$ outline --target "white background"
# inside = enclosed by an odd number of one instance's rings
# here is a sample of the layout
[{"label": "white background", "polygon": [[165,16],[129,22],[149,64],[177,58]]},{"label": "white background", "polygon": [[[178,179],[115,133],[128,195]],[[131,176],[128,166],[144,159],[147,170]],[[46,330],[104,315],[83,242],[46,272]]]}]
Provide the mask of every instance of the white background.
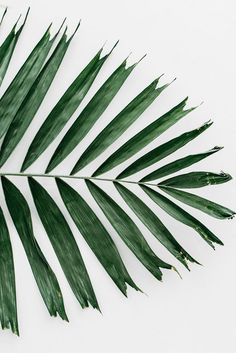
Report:
[{"label": "white background", "polygon": [[[173,156],[164,160],[160,165],[186,154],[204,151],[216,145],[224,145],[225,149],[191,169],[217,171],[223,170],[236,176],[235,149],[235,88],[236,58],[235,45],[236,15],[235,1],[199,0],[169,0],[161,1],[115,0],[83,1],[74,0],[60,1],[46,0],[36,1],[10,0],[3,3],[9,6],[9,14],[2,27],[1,38],[8,31],[20,12],[25,12],[27,6],[31,4],[31,14],[21,37],[2,90],[6,88],[11,79],[50,21],[54,22],[55,30],[66,15],[70,33],[82,17],[81,28],[72,43],[60,70],[33,124],[19,146],[15,154],[4,167],[4,171],[17,171],[33,135],[64,90],[105,41],[108,50],[118,38],[120,43],[107,63],[78,112],[82,109],[88,100],[113,69],[132,51],[131,63],[147,53],[147,57],[137,67],[115,99],[91,132],[65,162],[56,169],[58,173],[68,171],[91,140],[121,108],[155,77],[165,72],[162,82],[168,82],[177,76],[177,79],[133,126],[105,153],[82,173],[87,175],[127,138],[188,95],[190,106],[205,102],[194,112],[185,118],[148,147],[145,151],[183,132],[199,126],[210,118],[215,122],[213,127],[192,143],[186,146]],[[125,247],[89,196],[83,183],[74,183],[103,220],[113,237],[134,280],[145,291],[146,295],[140,294],[130,289],[128,300],[121,295],[86,245],[62,205],[52,181],[43,183],[61,206],[74,232],[92,279],[103,314],[90,309],[82,310],[73,296],[37,216],[25,181],[15,177],[15,182],[23,191],[32,208],[35,234],[60,282],[70,323],[49,317],[35,283],[22,247],[5,207],[4,208],[11,233],[15,259],[19,321],[21,337],[17,338],[9,332],[0,332],[0,350],[5,353],[52,352],[112,353],[147,352],[174,353],[236,353],[236,246],[235,221],[223,221],[212,219],[197,211],[192,212],[208,225],[225,243],[225,247],[218,247],[215,252],[192,230],[176,222],[162,212],[136,188],[131,188],[145,199],[157,213],[176,237],[192,255],[205,266],[191,266],[190,274],[164,249],[126,207],[118,195],[110,185],[100,183],[133,217],[159,256],[177,266],[183,277],[183,281],[173,272],[164,270],[164,280],[161,284],[151,276]],[[226,184],[199,190],[199,194],[236,209],[235,181]],[[37,163],[31,167],[30,172],[41,172],[60,139],[57,139]],[[125,166],[121,166],[108,175],[113,176]],[[4,206],[4,200],[1,193],[0,200]]]}]

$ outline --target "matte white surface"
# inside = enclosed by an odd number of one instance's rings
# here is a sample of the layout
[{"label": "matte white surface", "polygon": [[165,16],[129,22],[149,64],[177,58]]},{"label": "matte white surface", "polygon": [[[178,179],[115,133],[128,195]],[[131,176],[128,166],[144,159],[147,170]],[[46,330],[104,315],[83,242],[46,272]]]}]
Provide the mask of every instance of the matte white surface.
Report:
[{"label": "matte white surface", "polygon": [[[235,83],[236,63],[235,41],[236,21],[235,1],[199,0],[136,1],[132,0],[66,1],[43,0],[39,1],[5,0],[4,4],[9,6],[9,13],[1,29],[1,39],[20,13],[25,11],[28,5],[32,6],[30,16],[14,56],[2,90],[6,87],[31,48],[41,35],[50,21],[55,23],[55,30],[66,15],[71,33],[80,18],[82,22],[81,28],[73,41],[61,68],[34,122],[18,147],[17,152],[4,167],[5,171],[17,171],[32,137],[43,120],[67,86],[105,41],[107,50],[120,38],[120,43],[107,63],[78,111],[78,113],[110,72],[132,51],[131,64],[146,52],[148,56],[137,67],[115,99],[91,132],[65,162],[56,169],[57,173],[69,171],[79,155],[98,132],[132,97],[157,76],[165,72],[162,83],[178,78],[131,128],[105,153],[83,171],[83,175],[89,175],[111,152],[142,127],[188,95],[190,104],[195,105],[205,101],[197,110],[177,124],[148,147],[145,151],[183,132],[199,126],[210,118],[216,123],[194,142],[186,146],[173,156],[162,161],[160,165],[181,156],[206,150],[216,145],[225,145],[224,150],[190,169],[224,171],[236,175],[235,151],[236,147]],[[173,272],[165,270],[163,283],[157,282],[138,262],[122,243],[107,221],[103,222],[111,232],[133,278],[147,295],[142,295],[130,289],[128,300],[121,295],[86,245],[64,208],[61,201],[59,202],[74,232],[92,279],[103,315],[91,309],[82,310],[73,296],[38,218],[25,182],[15,178],[16,184],[20,186],[33,208],[33,216],[36,236],[58,277],[63,292],[70,323],[49,317],[37,288],[20,242],[13,226],[10,226],[15,257],[19,320],[21,337],[17,338],[9,332],[0,332],[0,351],[5,353],[52,352],[115,353],[143,352],[176,353],[236,353],[236,245],[235,222],[215,220],[196,211],[192,213],[206,223],[226,244],[213,252],[196,233],[170,218],[152,204],[164,222],[191,254],[205,266],[192,266],[190,274],[163,248],[136,218],[132,215],[159,256],[177,266],[182,275],[183,281]],[[226,184],[202,189],[198,193],[236,209],[236,194],[235,181]],[[30,168],[31,172],[41,172],[60,139],[57,139],[42,157]],[[89,196],[83,183],[74,182],[99,215],[104,219],[101,212]],[[110,185],[103,183],[104,190],[109,190],[115,199],[125,206],[120,197]],[[59,200],[53,181],[48,182],[44,180],[43,184]],[[113,176],[125,166],[121,166],[109,174]],[[9,224],[11,217],[3,207]],[[138,193],[144,196],[138,188],[132,187]],[[0,198],[3,204],[2,192]]]}]

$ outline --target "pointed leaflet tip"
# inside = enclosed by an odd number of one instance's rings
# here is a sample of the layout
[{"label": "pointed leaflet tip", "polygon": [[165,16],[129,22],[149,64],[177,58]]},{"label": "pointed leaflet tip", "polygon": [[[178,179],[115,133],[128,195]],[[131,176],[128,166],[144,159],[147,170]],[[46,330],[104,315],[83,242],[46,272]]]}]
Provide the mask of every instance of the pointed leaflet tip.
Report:
[{"label": "pointed leaflet tip", "polygon": [[176,76],[172,81],[168,82],[170,83],[165,86],[169,86],[177,80]]},{"label": "pointed leaflet tip", "polygon": [[71,36],[68,40],[69,43],[73,38],[77,32],[80,26],[81,22],[81,20],[79,20],[79,22]]},{"label": "pointed leaflet tip", "polygon": [[147,53],[145,54],[137,61],[136,65],[140,63],[147,55]]},{"label": "pointed leaflet tip", "polygon": [[30,11],[30,7],[28,7],[25,17],[23,22],[22,27],[24,26],[28,17]]},{"label": "pointed leaflet tip", "polygon": [[214,122],[210,119],[204,123],[201,127],[205,126],[210,127],[213,123]]},{"label": "pointed leaflet tip", "polygon": [[[64,25],[67,18],[65,17],[60,26],[58,30],[54,36],[53,38],[56,38],[60,32],[63,26]],[[52,24],[52,22],[49,27],[50,28]]]},{"label": "pointed leaflet tip", "polygon": [[[174,78],[173,80],[168,83],[163,85],[164,86],[158,87],[155,88],[157,89],[162,89],[163,90],[168,87],[173,83],[175,82],[177,78]],[[159,82],[160,79],[162,79],[160,78],[164,76],[164,72],[163,74],[159,76],[156,80],[157,80],[157,85]]]},{"label": "pointed leaflet tip", "polygon": [[[46,31],[45,35],[50,35],[50,31],[53,24],[52,22],[51,22],[48,27]],[[56,37],[57,33],[55,36],[50,39],[51,40],[53,41]]]},{"label": "pointed leaflet tip", "polygon": [[[29,14],[30,8],[31,7],[29,7],[26,13],[24,20],[22,24],[19,28],[17,32],[20,33],[22,30],[27,20]],[[15,29],[18,24],[18,23],[22,16],[22,14],[20,14],[20,16],[18,18],[14,27],[14,31]]]},{"label": "pointed leaflet tip", "polygon": [[[0,20],[0,24],[2,24],[4,18],[8,10],[8,9],[7,5],[6,7],[4,6],[5,9],[2,16]],[[2,6],[1,5],[1,7],[2,7]]]},{"label": "pointed leaflet tip", "polygon": [[109,56],[113,51],[115,49],[119,42],[119,40],[117,40],[111,49],[108,53],[107,56]]},{"label": "pointed leaflet tip", "polygon": [[[183,279],[181,275],[177,269],[176,267],[172,266],[171,269],[175,271],[178,275],[180,278],[181,279]],[[190,271],[188,267],[186,268]]]},{"label": "pointed leaflet tip", "polygon": [[103,53],[102,53],[104,50],[105,45],[107,44],[107,39],[104,44],[103,44],[101,49],[99,50],[98,55],[100,52],[100,59],[105,59],[109,56],[110,56],[113,51],[118,44],[119,42],[119,40],[117,40],[111,49],[107,54],[105,54],[102,56]]},{"label": "pointed leaflet tip", "polygon": [[[20,14],[13,28],[15,30],[16,27],[19,22],[20,18],[21,20],[22,14]],[[23,26],[23,25],[22,24],[22,26]]]},{"label": "pointed leaflet tip", "polygon": [[[146,53],[145,55],[144,55],[137,61],[133,64],[130,64],[132,65],[126,67],[126,69],[133,68],[137,66],[147,55]],[[130,57],[132,53],[131,51],[124,61],[123,64],[127,65],[127,62]]]}]

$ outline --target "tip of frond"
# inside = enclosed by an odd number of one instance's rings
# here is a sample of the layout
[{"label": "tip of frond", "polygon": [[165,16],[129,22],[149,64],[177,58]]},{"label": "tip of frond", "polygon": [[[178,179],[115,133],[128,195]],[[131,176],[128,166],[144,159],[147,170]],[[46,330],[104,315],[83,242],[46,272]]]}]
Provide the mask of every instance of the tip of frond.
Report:
[{"label": "tip of frond", "polygon": [[177,79],[177,77],[173,78],[175,79],[171,79],[173,80],[171,81],[167,84],[168,86],[175,82]]},{"label": "tip of frond", "polygon": [[[50,35],[51,28],[53,24],[53,22],[51,22],[48,27],[47,26],[46,33],[44,34],[49,34]],[[56,36],[55,36],[51,39],[53,40]]]},{"label": "tip of frond", "polygon": [[15,24],[13,28],[13,30],[15,30],[22,16],[22,14],[20,14],[17,19]]},{"label": "tip of frond", "polygon": [[182,277],[178,270],[177,271],[176,267],[172,266],[171,269],[174,270],[179,276],[181,280],[182,278]]},{"label": "tip of frond", "polygon": [[[168,83],[163,85],[163,86],[160,87],[156,86],[156,89],[164,89],[168,87],[173,83],[175,82],[177,78],[174,78],[173,80]],[[159,76],[157,80],[158,80],[157,83],[158,83],[161,77],[165,75],[163,74],[160,76]]]},{"label": "tip of frond", "polygon": [[6,6],[0,5],[0,7],[3,7],[4,9],[4,11],[0,19],[0,25],[1,25],[3,21],[8,10],[8,7]]},{"label": "tip of frond", "polygon": [[[65,23],[67,18],[65,17],[62,22],[60,26],[59,27],[59,28],[54,36],[54,38],[56,38],[60,32],[62,28]],[[51,28],[52,23],[50,26]]]},{"label": "tip of frond", "polygon": [[225,146],[215,146],[210,150],[212,151],[216,151],[214,152],[222,150],[224,147]]},{"label": "tip of frond", "polygon": [[117,40],[114,45],[113,45],[111,49],[108,53],[107,55],[110,55],[116,47],[118,45],[119,41],[120,40]]},{"label": "tip of frond", "polygon": [[68,40],[69,43],[72,39],[73,39],[79,28],[81,23],[81,19],[80,19],[74,31],[71,36]]},{"label": "tip of frond", "polygon": [[233,179],[233,177],[228,173],[223,172],[225,171],[220,171],[220,176],[222,177],[227,181],[229,181]]},{"label": "tip of frond", "polygon": [[148,54],[144,54],[139,60],[132,64],[128,66],[127,63],[127,62],[130,57],[132,53],[131,51],[124,61],[123,64],[126,65],[126,69],[131,68],[135,68],[147,55]]},{"label": "tip of frond", "polygon": [[236,214],[235,210],[234,212],[233,210],[231,215],[227,217],[228,220],[232,220],[235,216]]},{"label": "tip of frond", "polygon": [[144,61],[144,59],[147,55],[147,53],[143,55],[136,63],[137,66],[143,59]]},{"label": "tip of frond", "polygon": [[202,124],[202,126],[206,126],[209,127],[214,123],[210,118],[209,120]]},{"label": "tip of frond", "polygon": [[104,48],[107,43],[107,39],[102,46],[103,47],[99,50],[98,54],[100,55],[100,58],[104,58],[102,59],[106,58],[111,55],[111,54],[114,50],[118,44],[119,42],[119,41],[118,39],[112,47],[107,54],[103,54]]},{"label": "tip of frond", "polygon": [[[24,18],[24,20],[22,24],[18,30],[19,31],[21,31],[23,28],[26,22],[30,11],[30,7],[28,7],[26,14]],[[14,30],[16,28],[18,24],[20,19],[21,19],[22,15],[23,14],[20,14],[14,26]]]},{"label": "tip of frond", "polygon": [[21,25],[24,26],[24,24],[25,24],[30,12],[30,9],[32,8],[28,7],[24,20],[23,24]]}]

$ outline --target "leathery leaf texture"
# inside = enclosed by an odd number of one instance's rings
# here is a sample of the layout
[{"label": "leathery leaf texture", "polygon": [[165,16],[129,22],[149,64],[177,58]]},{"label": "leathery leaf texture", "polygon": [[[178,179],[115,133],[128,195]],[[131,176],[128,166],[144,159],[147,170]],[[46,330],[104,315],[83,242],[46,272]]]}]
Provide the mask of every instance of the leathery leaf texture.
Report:
[{"label": "leathery leaf texture", "polygon": [[[100,310],[101,304],[97,299],[92,276],[87,269],[87,261],[79,245],[82,241],[95,258],[95,262],[123,295],[127,296],[129,287],[141,292],[139,284],[135,283],[119,248],[120,241],[129,249],[128,253],[133,256],[159,281],[163,281],[166,270],[173,270],[179,273],[178,264],[189,270],[192,264],[199,265],[197,250],[193,257],[175,232],[170,231],[163,217],[164,212],[173,219],[193,229],[211,248],[224,243],[212,230],[193,213],[195,209],[218,219],[232,219],[236,213],[229,208],[185,189],[194,189],[228,182],[232,177],[227,173],[208,170],[185,170],[220,151],[222,147],[215,146],[176,158],[175,153],[179,153],[200,136],[205,134],[212,124],[211,120],[178,135],[174,130],[175,124],[183,124],[197,107],[188,107],[188,98],[183,98],[175,105],[170,104],[165,113],[151,116],[149,107],[153,105],[152,112],[158,106],[163,90],[167,95],[170,82],[162,83],[163,75],[156,77],[118,109],[118,113],[104,121],[105,114],[111,103],[119,99],[119,92],[126,92],[130,81],[134,80],[139,61],[129,65],[130,59],[124,59],[109,73],[92,96],[89,92],[98,76],[102,78],[104,66],[108,66],[117,47],[118,41],[107,54],[104,47],[96,50],[88,62],[65,89],[58,101],[54,102],[39,122],[35,119],[49,91],[56,88],[54,79],[59,71],[75,34],[79,35],[80,21],[70,36],[64,20],[52,36],[52,23],[35,42],[34,46],[0,97],[0,170],[2,201],[0,208],[0,322],[3,329],[10,329],[19,336],[17,312],[17,297],[11,229],[15,229],[21,243],[43,302],[51,316],[59,316],[68,322],[61,288],[55,273],[39,244],[39,235],[47,238],[69,285],[81,308],[92,307]],[[0,41],[0,86],[12,65],[11,58],[18,55],[18,40],[26,35],[25,31],[29,10],[24,17],[19,17],[10,27],[9,33]],[[52,145],[54,146],[41,172],[34,172],[34,164]],[[165,260],[165,255],[156,253],[147,238],[148,232],[163,249],[163,253],[169,252],[169,259]],[[174,131],[172,137],[159,143],[159,137],[169,129]],[[132,129],[145,114],[145,125],[133,134]],[[18,167],[8,170],[15,153],[20,158]],[[0,26],[5,25],[7,9],[0,16]],[[28,151],[21,148],[21,139],[28,139]],[[35,211],[43,227],[35,227]],[[20,180],[27,181],[25,191],[21,191]],[[64,166],[67,172],[57,173],[53,170]],[[80,60],[81,52],[75,54],[75,63]],[[75,159],[71,166],[67,158],[74,155]],[[93,170],[89,173],[83,172],[88,165]],[[84,141],[89,141],[85,147],[79,148]],[[34,136],[30,129],[35,126]],[[91,97],[83,103],[89,93]],[[92,139],[87,135],[94,134]]]}]

